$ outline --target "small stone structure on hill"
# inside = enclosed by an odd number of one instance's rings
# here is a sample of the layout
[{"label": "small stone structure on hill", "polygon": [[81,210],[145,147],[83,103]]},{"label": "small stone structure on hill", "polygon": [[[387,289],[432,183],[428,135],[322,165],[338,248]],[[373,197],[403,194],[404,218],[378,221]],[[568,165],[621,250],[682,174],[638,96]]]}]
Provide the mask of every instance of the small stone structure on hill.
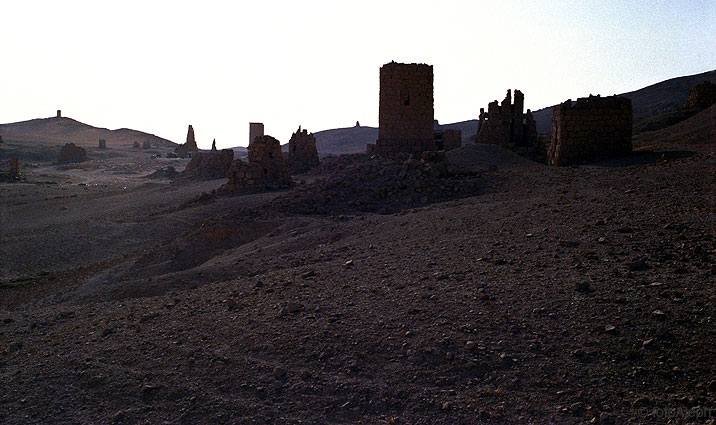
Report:
[{"label": "small stone structure on hill", "polygon": [[496,100],[488,104],[488,112],[481,108],[479,117],[476,143],[495,144],[511,149],[531,146],[535,144],[537,136],[536,123],[529,109],[523,114],[524,102],[524,94],[516,89],[514,93],[514,104],[512,98],[511,90],[508,89],[505,97],[501,104]]},{"label": "small stone structure on hill", "polygon": [[229,181],[220,188],[220,192],[230,193],[248,188],[263,189],[271,189],[289,186],[291,182],[291,178],[283,158],[280,142],[271,136],[266,135],[255,138],[248,148],[248,163],[244,163],[238,159],[233,161],[227,175]]},{"label": "small stone structure on hill", "polygon": [[301,172],[312,168],[320,164],[316,144],[316,139],[312,133],[308,133],[306,129],[303,129],[299,126],[298,130],[293,134],[289,142],[288,151],[288,169],[292,172]]},{"label": "small stone structure on hill", "polygon": [[180,157],[185,158],[190,157],[199,150],[196,143],[194,131],[193,126],[189,124],[186,141],[184,144],[180,145],[175,148],[175,153]]},{"label": "small stone structure on hill", "polygon": [[566,165],[582,161],[602,159],[631,152],[632,148],[632,107],[631,100],[623,97],[615,96],[607,97],[591,96],[587,98],[580,98],[574,105],[570,99],[553,107],[551,138],[548,154],[548,164],[553,165]]},{"label": "small stone structure on hill", "polygon": [[375,144],[368,144],[365,151],[370,155],[376,154],[389,157],[401,154],[412,154],[416,157],[420,157],[423,151],[450,150],[461,146],[462,132],[457,130],[434,131],[434,122],[433,66],[424,64],[405,64],[392,62],[382,66],[380,70],[379,117],[379,134]]},{"label": "small stone structure on hill", "polygon": [[56,112],[56,118],[61,118],[62,116],[61,111],[59,108]]},{"label": "small stone structure on hill", "polygon": [[143,141],[142,148],[146,150],[152,148],[151,142],[149,141]]},{"label": "small stone structure on hill", "polygon": [[66,143],[61,149],[58,158],[58,164],[62,164],[75,163],[86,161],[88,158],[85,149],[72,143]]},{"label": "small stone structure on hill", "polygon": [[249,123],[249,145],[253,143],[254,140],[258,137],[264,136],[264,127],[263,123]]},{"label": "small stone structure on hill", "polygon": [[233,150],[229,149],[223,149],[222,151],[200,152],[196,152],[182,173],[182,176],[192,179],[217,179],[226,177],[228,171],[231,166],[233,160],[234,154]]},{"label": "small stone structure on hill", "polygon": [[684,109],[689,110],[702,110],[707,108],[716,103],[716,84],[706,81],[695,86],[691,89],[685,102]]},{"label": "small stone structure on hill", "polygon": [[106,140],[104,139],[99,139],[98,146],[99,149],[107,149]]},{"label": "small stone structure on hill", "polygon": [[0,182],[16,182],[22,179],[19,172],[19,162],[18,157],[12,157],[6,164],[0,161]]}]

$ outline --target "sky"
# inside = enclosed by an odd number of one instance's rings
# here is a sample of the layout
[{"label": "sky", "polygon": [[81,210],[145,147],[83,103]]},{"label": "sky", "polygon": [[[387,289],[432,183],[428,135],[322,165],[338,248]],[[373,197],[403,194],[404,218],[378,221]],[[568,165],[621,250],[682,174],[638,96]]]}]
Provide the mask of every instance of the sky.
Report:
[{"label": "sky", "polygon": [[248,145],[248,122],[264,122],[266,132],[285,144],[299,125],[313,132],[333,128],[378,125],[379,67],[391,61],[434,65],[435,118],[444,123],[474,119],[490,101],[503,98],[507,89],[520,89],[525,95],[525,108],[537,109],[590,94],[610,95],[634,90],[667,79],[716,69],[716,1],[571,0],[489,1],[311,1],[135,1],[109,2],[68,0],[40,1],[6,1],[0,9],[0,124],[52,116],[61,108],[64,115],[97,127],[139,129],[179,143],[185,141],[188,125],[193,124],[199,148],[208,149],[214,137],[219,148]]}]

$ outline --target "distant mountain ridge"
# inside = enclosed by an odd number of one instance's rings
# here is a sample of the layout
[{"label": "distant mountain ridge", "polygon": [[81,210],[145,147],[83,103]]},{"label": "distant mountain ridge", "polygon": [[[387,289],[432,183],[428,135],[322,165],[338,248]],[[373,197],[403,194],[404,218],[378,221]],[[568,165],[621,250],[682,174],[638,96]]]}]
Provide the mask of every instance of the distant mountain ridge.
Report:
[{"label": "distant mountain ridge", "polygon": [[173,142],[155,135],[127,128],[112,130],[92,126],[67,117],[50,117],[5,124],[0,124],[0,135],[6,140],[10,140],[26,142],[45,142],[61,144],[66,143],[73,143],[85,146],[97,146],[99,139],[105,139],[108,146],[123,144],[131,144],[136,141],[141,145],[146,141],[150,142],[152,146],[163,147],[171,147],[177,145]]}]

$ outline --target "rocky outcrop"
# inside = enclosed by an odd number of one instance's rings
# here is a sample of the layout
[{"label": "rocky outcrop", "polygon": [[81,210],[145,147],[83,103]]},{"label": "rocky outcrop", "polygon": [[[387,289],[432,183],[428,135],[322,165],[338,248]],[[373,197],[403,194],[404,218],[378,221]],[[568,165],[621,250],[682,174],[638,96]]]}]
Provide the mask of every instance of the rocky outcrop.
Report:
[{"label": "rocky outcrop", "polygon": [[60,164],[76,163],[86,161],[88,158],[85,149],[72,143],[66,143],[62,148],[59,154],[57,163]]},{"label": "rocky outcrop", "polygon": [[233,150],[229,149],[223,149],[222,151],[202,152],[196,152],[182,173],[182,176],[191,179],[204,179],[208,180],[213,179],[225,178],[233,160],[234,154]]}]

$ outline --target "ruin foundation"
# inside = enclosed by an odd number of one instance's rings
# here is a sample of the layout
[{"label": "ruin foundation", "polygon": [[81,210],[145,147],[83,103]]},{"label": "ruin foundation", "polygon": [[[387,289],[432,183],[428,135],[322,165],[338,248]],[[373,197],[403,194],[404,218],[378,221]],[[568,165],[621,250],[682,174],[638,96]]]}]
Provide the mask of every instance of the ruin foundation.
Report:
[{"label": "ruin foundation", "polygon": [[289,171],[295,173],[305,171],[319,165],[319,159],[316,144],[316,139],[312,133],[308,133],[306,129],[301,130],[300,125],[298,130],[294,133],[289,141],[288,152],[288,159],[287,164]]},{"label": "ruin foundation", "polygon": [[583,161],[602,159],[631,152],[632,148],[632,109],[631,100],[617,96],[605,97],[591,96],[587,98],[580,98],[574,105],[570,99],[559,105],[553,107],[551,134],[551,141],[548,153],[548,164],[553,165],[566,165]]}]

